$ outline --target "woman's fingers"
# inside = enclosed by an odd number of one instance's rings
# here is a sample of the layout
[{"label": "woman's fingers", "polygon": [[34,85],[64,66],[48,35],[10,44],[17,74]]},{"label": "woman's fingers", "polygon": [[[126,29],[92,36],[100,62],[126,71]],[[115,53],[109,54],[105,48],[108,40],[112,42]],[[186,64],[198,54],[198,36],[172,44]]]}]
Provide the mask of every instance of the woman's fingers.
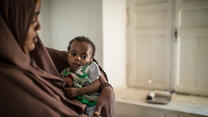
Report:
[{"label": "woman's fingers", "polygon": [[95,111],[94,114],[94,116],[99,116],[101,114],[97,111]]},{"label": "woman's fingers", "polygon": [[101,116],[104,117],[114,117],[114,104],[115,96],[113,91],[111,87],[108,86],[104,88],[103,87],[102,92],[97,101],[96,108],[94,112],[94,115],[97,117]]},{"label": "woman's fingers", "polygon": [[103,108],[103,103],[99,103],[101,102],[99,100],[96,105],[96,107],[94,113],[95,116],[99,116],[101,112],[102,106]]}]

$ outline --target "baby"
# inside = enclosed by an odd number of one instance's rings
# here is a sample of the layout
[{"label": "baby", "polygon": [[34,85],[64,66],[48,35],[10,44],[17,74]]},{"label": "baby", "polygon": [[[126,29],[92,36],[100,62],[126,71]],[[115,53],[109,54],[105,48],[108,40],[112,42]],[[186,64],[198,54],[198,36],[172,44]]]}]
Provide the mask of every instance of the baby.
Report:
[{"label": "baby", "polygon": [[69,67],[66,68],[62,70],[61,75],[61,76],[64,80],[66,84],[66,87],[74,87],[72,88],[66,88],[66,92],[68,97],[70,98],[74,98],[78,100],[82,103],[87,105],[87,107],[85,113],[89,116],[93,116],[93,113],[95,109],[96,103],[97,97],[98,99],[100,86],[99,78],[104,78],[101,73],[98,66],[93,60],[93,59],[95,52],[95,46],[92,41],[88,39],[89,38],[82,36],[80,36],[75,38],[69,43],[68,48],[67,60]]}]

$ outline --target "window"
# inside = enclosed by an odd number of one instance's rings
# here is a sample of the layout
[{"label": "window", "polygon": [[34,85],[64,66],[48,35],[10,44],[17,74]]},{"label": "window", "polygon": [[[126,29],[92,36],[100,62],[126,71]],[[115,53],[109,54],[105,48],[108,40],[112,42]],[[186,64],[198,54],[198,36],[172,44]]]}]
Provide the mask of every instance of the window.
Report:
[{"label": "window", "polygon": [[128,3],[128,87],[138,87],[150,89],[172,90],[176,90],[178,92],[182,92],[194,94],[199,94],[208,95],[208,61],[207,63],[208,57],[208,0],[129,0]]}]

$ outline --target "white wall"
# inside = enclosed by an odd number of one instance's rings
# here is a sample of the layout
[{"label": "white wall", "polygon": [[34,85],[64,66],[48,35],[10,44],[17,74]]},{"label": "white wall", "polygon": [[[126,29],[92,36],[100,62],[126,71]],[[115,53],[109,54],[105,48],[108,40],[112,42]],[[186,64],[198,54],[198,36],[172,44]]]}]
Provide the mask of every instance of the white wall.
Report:
[{"label": "white wall", "polygon": [[66,50],[67,45],[70,40],[76,36],[80,35],[84,35],[90,37],[95,44],[97,49],[96,54],[96,58],[101,65],[103,62],[103,67],[107,74],[109,78],[110,83],[115,87],[121,87],[126,85],[126,0],[42,0],[41,17],[40,19],[42,24],[42,30],[40,34],[43,41],[47,46],[62,50]]},{"label": "white wall", "polygon": [[108,75],[109,79],[109,80],[113,85],[116,88],[125,86],[126,84],[126,0],[103,0],[103,61],[104,69]]},{"label": "white wall", "polygon": [[50,0],[41,0],[41,10],[40,17],[41,29],[39,34],[41,39],[46,46],[51,47],[52,47],[52,37],[51,32],[52,34],[51,29],[52,28],[51,21],[51,9],[50,2],[47,2]]},{"label": "white wall", "polygon": [[67,48],[68,42],[75,37],[83,35],[88,37],[95,43],[96,47],[96,52],[95,57],[102,66],[103,47],[102,46],[102,1],[100,0],[42,0],[41,15],[42,30],[40,34],[44,43],[47,46],[55,48],[61,50],[66,50]]}]

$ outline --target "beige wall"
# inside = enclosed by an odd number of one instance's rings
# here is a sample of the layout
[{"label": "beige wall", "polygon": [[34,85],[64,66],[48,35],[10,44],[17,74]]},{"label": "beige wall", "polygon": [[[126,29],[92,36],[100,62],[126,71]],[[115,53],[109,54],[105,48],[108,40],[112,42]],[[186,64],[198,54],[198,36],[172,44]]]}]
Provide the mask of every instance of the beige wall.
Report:
[{"label": "beige wall", "polygon": [[103,0],[103,58],[104,68],[108,75],[110,81],[116,88],[125,86],[126,84],[126,0]]},{"label": "beige wall", "polygon": [[61,50],[66,50],[69,41],[75,37],[78,36],[83,35],[88,37],[95,43],[96,47],[96,53],[95,57],[99,62],[102,66],[103,51],[102,42],[102,1],[100,0],[42,0],[41,16],[40,21],[41,19],[42,29],[40,35],[45,45],[51,47]]},{"label": "beige wall", "polygon": [[67,44],[70,40],[76,36],[83,35],[90,37],[95,44],[97,49],[96,54],[96,58],[101,65],[103,65],[104,69],[108,75],[109,79],[111,83],[114,87],[122,87],[126,85],[126,0],[65,0],[42,0],[41,17],[40,19],[42,24],[42,29],[40,35],[45,45],[51,47],[61,50],[66,50]]}]

